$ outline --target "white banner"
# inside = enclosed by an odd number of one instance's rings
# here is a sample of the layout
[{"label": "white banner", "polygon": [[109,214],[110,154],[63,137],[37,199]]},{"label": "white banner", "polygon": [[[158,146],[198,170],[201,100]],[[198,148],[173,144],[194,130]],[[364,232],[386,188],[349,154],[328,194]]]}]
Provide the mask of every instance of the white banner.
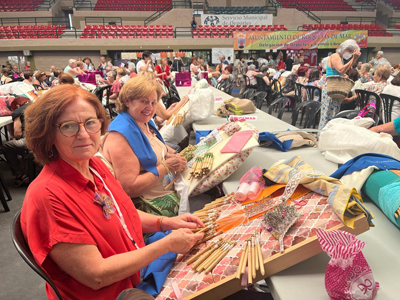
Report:
[{"label": "white banner", "polygon": [[227,14],[225,15],[221,14],[217,15],[209,14],[202,14],[201,17],[201,25],[272,25],[273,18],[273,14]]},{"label": "white banner", "polygon": [[212,48],[212,62],[213,64],[217,64],[220,63],[220,59],[218,58],[222,55],[226,57],[224,58],[227,60],[229,56],[231,58],[231,62],[233,62],[234,58],[234,49],[232,48]]}]

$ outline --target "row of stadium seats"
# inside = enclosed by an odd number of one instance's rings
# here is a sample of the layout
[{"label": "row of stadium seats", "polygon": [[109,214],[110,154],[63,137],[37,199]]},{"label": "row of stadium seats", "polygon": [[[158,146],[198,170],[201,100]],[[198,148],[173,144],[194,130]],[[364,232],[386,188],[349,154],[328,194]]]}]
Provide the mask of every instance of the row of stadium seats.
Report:
[{"label": "row of stadium seats", "polygon": [[41,4],[45,1],[41,0],[15,0],[11,1],[7,0],[0,0],[0,12],[6,12],[27,11],[32,11],[37,10],[40,4]]},{"label": "row of stadium seats", "polygon": [[262,14],[267,8],[266,6],[250,7],[245,6],[241,7],[233,7],[235,6],[230,7],[226,7],[220,6],[222,7],[208,7],[207,10],[209,13],[220,14]]},{"label": "row of stadium seats", "polygon": [[355,11],[357,10],[343,0],[327,0],[323,1],[317,0],[300,0],[296,1],[288,0],[279,0],[279,1],[283,8],[297,8],[296,3],[298,3],[303,7],[311,11]]},{"label": "row of stadium seats", "polygon": [[400,0],[385,0],[385,2],[392,6],[394,9],[399,10],[400,10]]},{"label": "row of stadium seats", "polygon": [[88,31],[92,30],[117,31],[166,31],[172,32],[173,30],[173,26],[171,25],[149,25],[151,26],[143,25],[145,26],[139,25],[86,25],[84,31],[88,30]]},{"label": "row of stadium seats", "polygon": [[400,29],[400,23],[399,25],[395,25],[395,29]]},{"label": "row of stadium seats", "polygon": [[212,26],[206,25],[201,25],[197,26],[197,31],[217,31],[215,30],[222,31],[272,31],[276,31],[287,30],[287,28],[283,25],[210,25]]},{"label": "row of stadium seats", "polygon": [[156,38],[167,39],[171,39],[175,37],[173,32],[157,31],[153,32],[139,32],[117,31],[89,31],[81,34],[80,38],[94,39],[96,38],[105,39],[133,39],[137,38],[150,39]]},{"label": "row of stadium seats", "polygon": [[139,25],[86,25],[84,30],[80,38],[99,38],[106,39],[121,38],[125,39],[130,38],[174,38],[174,29],[172,25],[149,25],[151,26],[143,25],[145,26]]},{"label": "row of stadium seats", "polygon": [[14,26],[0,26],[0,32],[7,32],[26,31],[47,31],[58,30],[62,30],[66,28],[66,25],[26,25],[24,26],[20,25],[16,25]]},{"label": "row of stadium seats", "polygon": [[303,24],[303,29],[308,30],[380,30],[381,26],[378,24]]},{"label": "row of stadium seats", "polygon": [[0,26],[0,39],[31,39],[52,38],[60,38],[66,29],[66,25],[30,25],[26,26]]},{"label": "row of stadium seats", "polygon": [[102,11],[121,11],[119,10],[128,11],[159,11],[165,9],[166,5],[172,6],[172,0],[152,0],[148,1],[130,0],[114,1],[116,0],[98,0],[93,10]]}]

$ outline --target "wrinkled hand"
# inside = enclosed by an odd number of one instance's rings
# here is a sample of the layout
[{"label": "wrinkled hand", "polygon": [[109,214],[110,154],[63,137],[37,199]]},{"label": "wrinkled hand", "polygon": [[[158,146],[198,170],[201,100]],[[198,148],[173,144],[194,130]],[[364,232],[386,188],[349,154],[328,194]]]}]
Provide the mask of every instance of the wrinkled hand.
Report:
[{"label": "wrinkled hand", "polygon": [[188,213],[186,214],[185,214],[174,217],[164,219],[163,224],[163,228],[164,226],[166,230],[172,230],[181,228],[185,228],[194,229],[200,227],[204,227],[204,226],[203,222],[196,216]]},{"label": "wrinkled hand", "polygon": [[361,52],[358,50],[354,50],[353,54],[354,60],[356,60],[361,56]]},{"label": "wrinkled hand", "polygon": [[194,245],[197,241],[202,239],[204,237],[204,233],[194,233],[189,229],[177,229],[179,230],[175,230],[165,238],[169,238],[169,251],[172,252],[183,254],[188,252]]},{"label": "wrinkled hand", "polygon": [[185,158],[179,155],[175,154],[167,154],[166,158],[164,162],[167,166],[170,171],[179,172],[183,171],[186,167],[187,162]]}]

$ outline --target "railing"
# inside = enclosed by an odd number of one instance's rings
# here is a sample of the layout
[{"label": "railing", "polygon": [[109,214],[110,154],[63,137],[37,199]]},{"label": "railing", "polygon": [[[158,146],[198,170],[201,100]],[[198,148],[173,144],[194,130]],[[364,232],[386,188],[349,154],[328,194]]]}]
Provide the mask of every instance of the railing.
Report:
[{"label": "railing", "polygon": [[304,6],[296,2],[293,2],[293,5],[294,3],[296,9],[303,12],[303,13],[307,15],[307,17],[316,22],[319,24],[321,24],[321,19],[309,10]]},{"label": "railing", "polygon": [[364,24],[376,24],[376,17],[346,17],[345,20],[346,21],[349,23]]},{"label": "railing", "polygon": [[85,24],[97,24],[101,23],[104,25],[108,25],[109,23],[113,23],[117,24],[122,25],[122,18],[120,17],[85,17]]},{"label": "railing", "polygon": [[169,11],[173,8],[173,4],[171,3],[169,3],[167,4],[161,8],[162,9],[154,13],[144,20],[144,25],[146,25],[154,21],[160,17],[165,13]]},{"label": "railing", "polygon": [[376,9],[376,1],[372,1],[370,2],[363,2],[360,4],[350,5],[358,11],[375,11]]},{"label": "railing", "polygon": [[[107,33],[107,36],[112,36],[115,38],[120,38],[126,36],[132,36],[135,38],[142,38],[141,32],[131,32],[130,31],[128,35],[121,33],[121,34],[116,31],[112,32],[114,33]],[[82,30],[76,30],[74,27],[72,30],[64,32],[63,36],[61,37],[66,38],[78,38],[85,32]],[[160,32],[156,31],[153,32],[154,39],[159,38],[166,35],[164,34]],[[105,34],[99,34],[96,30],[95,33],[89,35],[94,36],[94,38],[102,39],[100,38]],[[173,37],[176,38],[175,33],[174,31]]]},{"label": "railing", "polygon": [[174,32],[175,39],[176,38],[181,37],[193,37],[192,32],[192,28],[190,27],[175,27]]},{"label": "railing", "polygon": [[74,0],[73,3],[73,7],[77,10],[93,10],[94,6],[90,0]]},{"label": "railing", "polygon": [[[25,33],[22,31],[14,31],[12,36],[16,39],[26,39],[27,37],[31,39],[34,38],[39,38],[37,39],[46,38],[43,36],[50,36],[51,34],[47,31],[48,32],[34,31],[30,31],[29,33]],[[57,38],[60,38],[64,33],[63,31],[66,29],[55,28],[55,34]],[[1,32],[0,35],[0,40],[1,40],[5,37],[11,37],[4,32]]]},{"label": "railing", "polygon": [[69,22],[68,18],[64,17],[22,17],[18,18],[0,18],[0,26],[23,25],[65,25],[69,28]]},{"label": "railing", "polygon": [[400,9],[397,7],[396,7],[391,3],[386,0],[383,0],[384,3],[389,6],[395,11],[398,12],[396,11],[400,11]]},{"label": "railing", "polygon": [[400,24],[400,17],[392,17],[388,18],[388,26],[389,28],[393,28],[398,24]]}]

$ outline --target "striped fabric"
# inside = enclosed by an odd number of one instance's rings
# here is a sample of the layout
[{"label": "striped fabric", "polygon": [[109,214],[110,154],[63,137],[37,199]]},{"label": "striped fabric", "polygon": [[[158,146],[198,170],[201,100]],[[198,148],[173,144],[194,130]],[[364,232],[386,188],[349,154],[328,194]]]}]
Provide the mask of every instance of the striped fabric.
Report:
[{"label": "striped fabric", "polygon": [[317,230],[317,234],[322,250],[326,252],[332,259],[344,259],[342,260],[350,259],[356,256],[364,247],[366,243],[357,239],[356,236],[347,232],[338,230],[329,231]]}]

